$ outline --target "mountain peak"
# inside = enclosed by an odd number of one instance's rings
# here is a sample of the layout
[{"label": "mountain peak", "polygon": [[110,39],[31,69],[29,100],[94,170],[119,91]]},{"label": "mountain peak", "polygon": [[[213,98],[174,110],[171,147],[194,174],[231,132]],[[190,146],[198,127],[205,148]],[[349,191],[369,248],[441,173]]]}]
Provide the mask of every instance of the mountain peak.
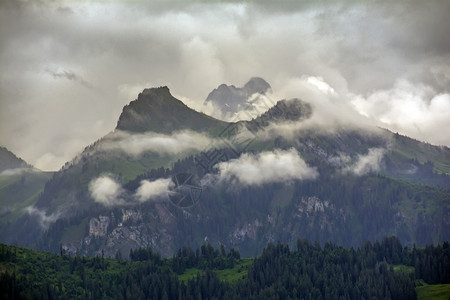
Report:
[{"label": "mountain peak", "polygon": [[255,119],[248,122],[247,123],[248,128],[255,130],[254,127],[263,126],[263,127],[267,126],[272,122],[296,121],[303,120],[309,118],[312,114],[312,107],[307,103],[297,98],[292,98],[294,99],[282,100],[278,101],[275,106],[274,106],[260,116]]},{"label": "mountain peak", "polygon": [[265,94],[266,92],[271,90],[271,88],[270,84],[266,82],[263,78],[257,77],[253,77],[244,85],[243,89],[247,90],[247,94],[251,95],[255,93]]},{"label": "mountain peak", "polygon": [[216,127],[223,122],[198,112],[190,108],[181,101],[174,97],[166,85],[161,87],[144,89],[138,96],[136,100],[132,101],[124,107],[117,124],[116,129],[121,130],[135,132],[141,132],[150,131],[162,133],[170,133],[174,131],[183,130],[187,129],[201,131]]},{"label": "mountain peak", "polygon": [[139,94],[146,95],[155,96],[159,95],[164,96],[170,95],[171,96],[169,88],[166,86],[160,86],[162,87],[146,88]]}]

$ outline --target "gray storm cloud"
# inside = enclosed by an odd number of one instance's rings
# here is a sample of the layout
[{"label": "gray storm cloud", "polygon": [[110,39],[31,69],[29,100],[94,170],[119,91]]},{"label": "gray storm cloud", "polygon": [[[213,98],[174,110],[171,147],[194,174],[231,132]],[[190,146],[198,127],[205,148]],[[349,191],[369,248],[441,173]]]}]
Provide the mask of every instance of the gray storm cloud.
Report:
[{"label": "gray storm cloud", "polygon": [[150,132],[139,134],[134,134],[123,131],[116,131],[113,133],[108,135],[98,146],[100,150],[120,150],[132,155],[139,155],[146,151],[151,151],[157,153],[174,155],[195,150],[203,150],[214,141],[205,135],[190,131],[182,131],[173,133],[169,135],[161,134]]},{"label": "gray storm cloud", "polygon": [[89,184],[89,190],[90,194],[94,201],[101,204],[105,206],[112,206],[124,204],[124,200],[122,198],[124,191],[120,183],[119,183],[113,178],[107,175],[102,175],[92,180]]},{"label": "gray storm cloud", "polygon": [[314,179],[319,175],[316,169],[309,167],[294,148],[289,150],[278,150],[262,152],[254,155],[246,153],[241,155],[239,158],[217,164],[217,168],[219,171],[219,181],[230,181],[244,185],[259,185],[276,182],[288,182],[294,180]]},{"label": "gray storm cloud", "polygon": [[171,189],[174,185],[173,181],[169,178],[167,179],[159,179],[152,181],[146,180],[142,180],[138,189],[135,194],[139,202],[144,202],[150,200],[154,200],[161,199],[165,196],[167,196]]},{"label": "gray storm cloud", "polygon": [[[352,1],[320,2],[289,1],[219,2],[194,2],[122,1],[106,2],[84,1],[8,1],[0,1],[0,142],[41,170],[55,170],[71,159],[84,148],[113,129],[123,106],[134,99],[141,88],[168,85],[175,96],[183,96],[188,105],[198,109],[210,91],[222,83],[241,85],[253,76],[260,76],[270,83],[279,100],[285,98],[302,98],[329,112],[334,112],[307,93],[304,87],[308,77],[321,79],[308,81],[326,97],[335,99],[337,108],[349,106],[371,122],[428,142],[450,145],[450,136],[441,134],[437,128],[450,128],[448,97],[450,90],[450,47],[448,14],[450,1],[374,1],[361,3]],[[412,102],[417,109],[412,121],[405,121],[405,112]],[[306,93],[292,95],[299,87]],[[403,91],[416,95],[408,100]],[[84,88],[83,81],[96,88]],[[328,91],[325,82],[334,92]]]}]

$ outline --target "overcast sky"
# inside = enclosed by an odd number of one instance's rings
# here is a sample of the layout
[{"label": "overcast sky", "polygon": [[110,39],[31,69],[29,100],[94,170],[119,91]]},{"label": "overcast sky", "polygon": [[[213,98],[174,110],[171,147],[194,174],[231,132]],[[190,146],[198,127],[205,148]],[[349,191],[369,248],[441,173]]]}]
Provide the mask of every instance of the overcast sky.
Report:
[{"label": "overcast sky", "polygon": [[319,88],[331,88],[337,100],[366,116],[375,124],[431,143],[450,146],[450,8],[450,1],[387,1],[360,3],[355,1],[335,2],[233,2],[199,3],[119,1],[105,3],[92,1],[21,1],[1,0],[0,5],[0,143],[30,163],[44,170],[57,170],[86,146],[115,128],[122,106],[135,99],[142,88],[167,85],[175,96],[198,108],[211,90],[224,83],[242,86],[251,76],[261,76],[271,84],[275,94],[280,97],[307,97],[297,86],[307,81]]}]

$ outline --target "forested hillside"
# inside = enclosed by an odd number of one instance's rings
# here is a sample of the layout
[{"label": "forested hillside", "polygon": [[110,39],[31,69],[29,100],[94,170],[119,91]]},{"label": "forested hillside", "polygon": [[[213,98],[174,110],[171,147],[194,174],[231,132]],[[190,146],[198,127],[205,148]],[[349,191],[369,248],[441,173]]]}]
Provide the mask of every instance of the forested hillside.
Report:
[{"label": "forested hillside", "polygon": [[130,260],[125,260],[123,254],[117,251],[115,259],[98,256],[93,258],[67,255],[62,248],[60,255],[0,244],[0,298],[5,299],[417,299],[416,290],[431,284],[448,284],[438,286],[446,288],[450,282],[450,249],[448,241],[438,245],[430,245],[423,248],[414,248],[403,247],[397,237],[390,237],[374,243],[367,242],[357,249],[341,247],[331,243],[312,243],[300,238],[294,251],[284,244],[268,244],[260,256],[254,259],[243,259],[235,249],[214,249],[209,243],[194,251],[188,247],[183,247],[171,258],[163,258],[150,248],[135,249],[129,253]]}]

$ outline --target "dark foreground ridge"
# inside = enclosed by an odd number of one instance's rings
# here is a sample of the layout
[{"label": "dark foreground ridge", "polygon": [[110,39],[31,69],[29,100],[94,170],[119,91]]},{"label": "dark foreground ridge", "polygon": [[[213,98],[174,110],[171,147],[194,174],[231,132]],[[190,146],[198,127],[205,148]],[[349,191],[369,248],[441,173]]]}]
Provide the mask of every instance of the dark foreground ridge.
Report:
[{"label": "dark foreground ridge", "polygon": [[270,243],[256,259],[244,259],[233,249],[227,252],[223,246],[215,250],[209,243],[194,251],[188,247],[183,247],[171,258],[165,259],[148,247],[130,251],[130,260],[124,260],[119,251],[114,260],[99,256],[92,258],[66,255],[62,249],[60,255],[0,244],[0,299],[194,299],[417,299],[417,291],[422,292],[422,285],[450,284],[450,248],[448,242],[420,249],[403,247],[395,236],[374,243],[366,242],[359,249],[344,248],[327,242],[323,247],[317,243],[312,244],[304,239],[297,240],[297,250],[290,250],[287,245]]}]

